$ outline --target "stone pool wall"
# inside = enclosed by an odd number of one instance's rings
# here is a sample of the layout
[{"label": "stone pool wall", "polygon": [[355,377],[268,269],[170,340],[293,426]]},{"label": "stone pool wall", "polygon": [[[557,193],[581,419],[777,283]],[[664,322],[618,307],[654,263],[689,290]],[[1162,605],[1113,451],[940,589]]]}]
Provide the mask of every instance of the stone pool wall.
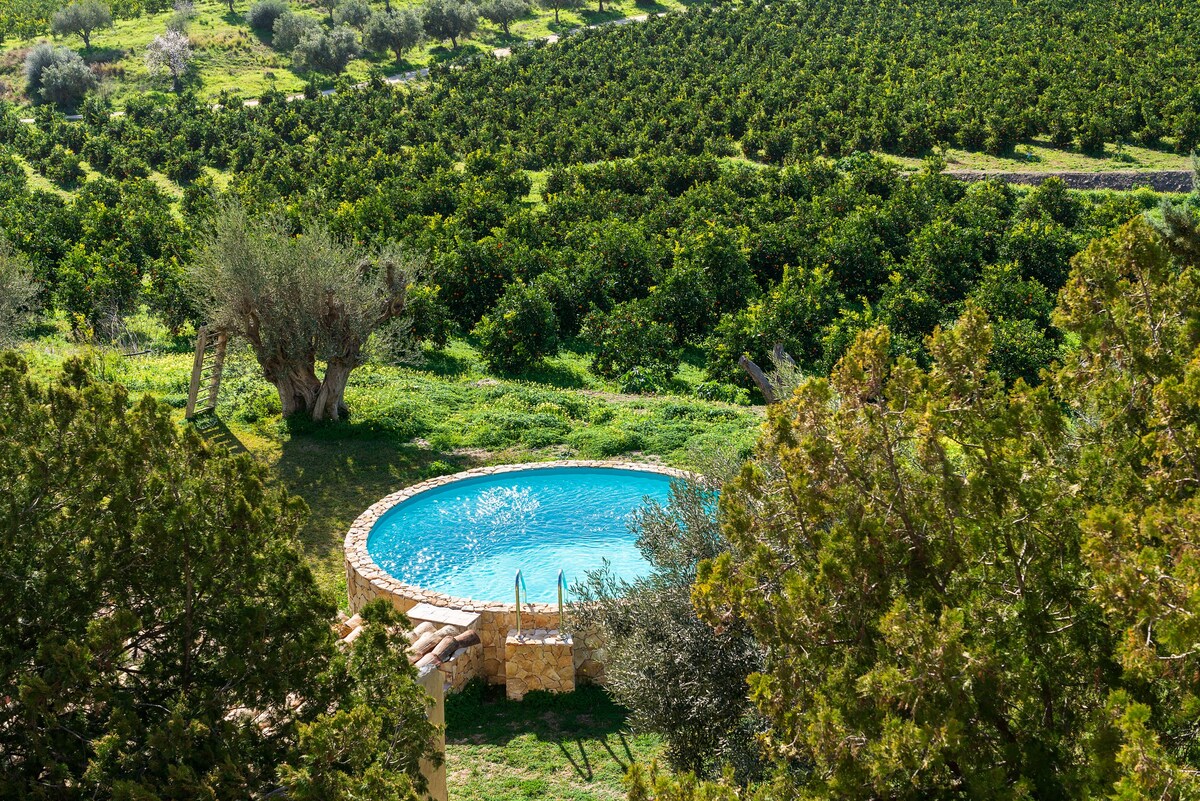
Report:
[{"label": "stone pool wall", "polygon": [[[447,595],[406,584],[395,579],[374,563],[367,551],[367,540],[374,523],[392,507],[420,493],[462,479],[524,470],[561,467],[608,468],[653,472],[680,478],[697,478],[683,471],[639,462],[590,461],[560,461],[479,468],[422,482],[388,496],[368,508],[352,525],[344,542],[349,606],[351,615],[376,598],[387,598],[399,611],[406,612],[419,603],[480,614],[478,629],[482,646],[482,658],[476,662],[478,675],[495,685],[506,683],[506,644],[510,630],[516,629],[517,617],[515,603],[481,602]],[[596,630],[572,631],[575,675],[578,683],[602,683],[604,678],[605,646]],[[556,630],[560,628],[557,606],[548,604],[523,604],[521,612],[522,630]],[[547,658],[547,670],[558,670],[552,659]],[[455,684],[465,680],[460,673]]]}]

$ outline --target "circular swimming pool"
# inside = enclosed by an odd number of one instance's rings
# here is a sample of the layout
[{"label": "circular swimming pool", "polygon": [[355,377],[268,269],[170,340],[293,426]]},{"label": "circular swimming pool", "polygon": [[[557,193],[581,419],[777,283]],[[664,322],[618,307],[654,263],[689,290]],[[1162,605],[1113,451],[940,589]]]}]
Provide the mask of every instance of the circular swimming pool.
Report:
[{"label": "circular swimming pool", "polygon": [[548,466],[514,466],[473,471],[422,485],[398,498],[378,514],[366,537],[366,553],[380,570],[401,583],[448,596],[487,602],[514,602],[514,575],[520,569],[527,585],[521,600],[536,603],[556,603],[556,577],[561,569],[569,586],[607,560],[616,576],[630,580],[645,574],[650,568],[636,547],[636,533],[629,527],[635,512],[649,499],[665,504],[672,481],[684,476],[681,472],[639,465],[612,466],[593,463],[555,463]]}]

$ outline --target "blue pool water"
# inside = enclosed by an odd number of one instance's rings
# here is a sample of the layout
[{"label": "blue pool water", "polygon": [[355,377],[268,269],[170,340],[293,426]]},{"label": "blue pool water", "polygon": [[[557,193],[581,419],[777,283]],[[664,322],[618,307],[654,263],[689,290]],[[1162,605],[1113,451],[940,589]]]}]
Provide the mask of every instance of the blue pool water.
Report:
[{"label": "blue pool water", "polygon": [[563,570],[569,586],[607,559],[616,575],[628,581],[646,574],[650,568],[635,546],[636,535],[628,527],[632,515],[648,497],[665,504],[672,478],[658,473],[610,468],[559,467],[533,469],[465,479],[418,494],[392,508],[377,521],[368,537],[368,552],[377,565],[405,583],[455,596],[484,601],[514,601],[514,574],[521,569],[531,602],[555,603],[557,571]]}]

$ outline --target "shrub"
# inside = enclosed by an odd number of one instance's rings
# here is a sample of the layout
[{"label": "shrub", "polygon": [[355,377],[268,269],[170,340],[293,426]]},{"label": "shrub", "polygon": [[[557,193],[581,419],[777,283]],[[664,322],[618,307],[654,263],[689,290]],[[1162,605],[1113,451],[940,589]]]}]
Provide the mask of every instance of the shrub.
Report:
[{"label": "shrub", "polygon": [[761,366],[765,364],[775,344],[780,343],[804,370],[812,370],[819,365],[823,357],[822,332],[835,318],[844,301],[830,272],[824,269],[787,268],[781,282],[746,308],[724,317],[716,327],[706,346],[707,371],[710,378],[747,384],[748,378],[738,366],[738,360],[744,353]]},{"label": "shrub", "polygon": [[251,28],[263,32],[272,31],[277,20],[285,14],[289,13],[288,4],[283,0],[260,0],[250,6],[245,19]]},{"label": "shrub", "polygon": [[591,572],[576,590],[581,602],[572,614],[575,625],[602,630],[607,643],[606,683],[617,701],[629,709],[636,727],[663,735],[668,759],[673,768],[711,775],[734,763],[743,769],[742,781],[754,776],[757,760],[753,738],[745,736],[750,710],[745,681],[761,662],[761,655],[745,625],[735,620],[718,632],[698,619],[690,597],[700,561],[715,558],[729,548],[716,517],[717,492],[713,487],[675,483],[667,505],[651,503],[638,512],[633,520],[639,549],[653,567],[651,575],[627,584],[606,569]]},{"label": "shrub", "polygon": [[54,47],[48,44],[39,44],[30,51],[25,61],[26,94],[35,102],[44,102],[64,108],[73,108],[79,104],[87,93],[97,85],[97,78],[78,54],[66,47]]},{"label": "shrub", "polygon": [[189,0],[177,0],[174,5],[174,12],[168,19],[166,23],[167,30],[179,33],[186,33],[188,27],[196,15],[194,4]]},{"label": "shrub", "polygon": [[660,384],[665,384],[674,374],[679,364],[679,350],[675,345],[671,328],[656,318],[654,303],[642,298],[620,304],[607,313],[594,312],[587,317],[582,334],[594,348],[591,364],[596,373],[610,379],[625,375],[636,369],[641,370],[636,380],[644,381],[646,375],[656,376]]},{"label": "shrub", "polygon": [[273,33],[272,45],[281,52],[291,52],[308,32],[315,29],[319,29],[320,23],[314,18],[289,11],[286,11],[275,19],[272,29]]},{"label": "shrub", "polygon": [[697,384],[694,390],[696,397],[705,400],[745,406],[751,403],[749,394],[745,389],[724,383],[712,381],[706,381]]},{"label": "shrub", "polygon": [[1043,219],[1019,220],[1007,231],[1001,244],[1000,256],[1006,261],[1017,262],[1022,276],[1035,278],[1045,287],[1056,290],[1065,283],[1070,267],[1070,259],[1078,249],[1074,239],[1066,228],[1059,223]]},{"label": "shrub", "polygon": [[557,324],[552,306],[542,295],[523,283],[518,282],[510,285],[490,313],[485,315],[473,331],[480,339],[479,346],[485,362],[493,371],[515,373],[525,372],[539,365],[546,356],[556,354],[558,345]]}]

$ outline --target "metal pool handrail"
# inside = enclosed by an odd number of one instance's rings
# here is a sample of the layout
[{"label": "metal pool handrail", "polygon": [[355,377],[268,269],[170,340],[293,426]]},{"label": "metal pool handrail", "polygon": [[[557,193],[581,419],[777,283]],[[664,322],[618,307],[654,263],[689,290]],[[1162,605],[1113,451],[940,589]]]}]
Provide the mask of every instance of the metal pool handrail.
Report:
[{"label": "metal pool handrail", "polygon": [[557,584],[558,604],[560,627],[560,637],[565,630],[564,619],[564,592],[566,584],[563,572],[560,568],[558,572],[556,584]]},{"label": "metal pool handrail", "polygon": [[517,636],[521,637],[521,596],[523,589],[527,598],[528,592],[521,570],[517,569],[514,581],[516,600],[515,608],[516,612],[516,626]]}]

